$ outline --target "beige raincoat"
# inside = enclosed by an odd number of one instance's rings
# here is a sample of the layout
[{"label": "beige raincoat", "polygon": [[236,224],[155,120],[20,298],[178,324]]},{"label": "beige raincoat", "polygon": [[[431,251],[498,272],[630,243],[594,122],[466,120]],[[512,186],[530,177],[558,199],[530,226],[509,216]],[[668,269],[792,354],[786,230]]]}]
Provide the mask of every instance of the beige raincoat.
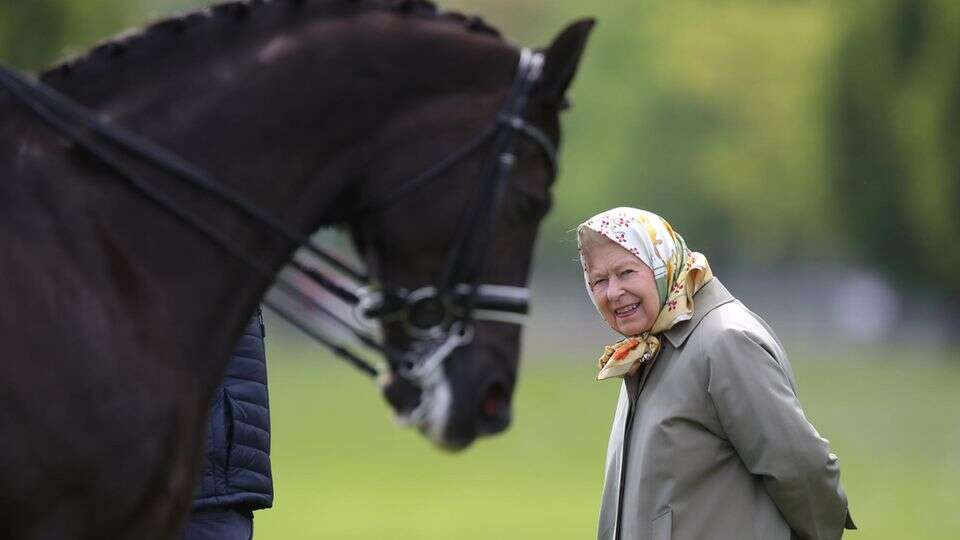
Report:
[{"label": "beige raincoat", "polygon": [[797,397],[793,372],[782,347],[767,324],[738,302],[715,277],[695,294],[693,317],[662,333],[664,347],[652,363],[623,382],[608,447],[598,535],[599,540],[744,540],[839,539],[845,527],[854,528],[847,510],[847,499],[839,483],[838,459],[804,415]]}]

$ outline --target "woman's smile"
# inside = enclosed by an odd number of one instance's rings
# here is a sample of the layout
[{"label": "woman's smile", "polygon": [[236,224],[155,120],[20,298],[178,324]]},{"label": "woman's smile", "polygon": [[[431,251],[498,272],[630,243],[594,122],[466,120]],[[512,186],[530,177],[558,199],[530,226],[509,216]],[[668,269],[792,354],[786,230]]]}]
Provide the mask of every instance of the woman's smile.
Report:
[{"label": "woman's smile", "polygon": [[640,311],[640,303],[635,303],[628,305],[614,310],[615,315],[619,321],[624,321],[628,319],[637,315]]}]

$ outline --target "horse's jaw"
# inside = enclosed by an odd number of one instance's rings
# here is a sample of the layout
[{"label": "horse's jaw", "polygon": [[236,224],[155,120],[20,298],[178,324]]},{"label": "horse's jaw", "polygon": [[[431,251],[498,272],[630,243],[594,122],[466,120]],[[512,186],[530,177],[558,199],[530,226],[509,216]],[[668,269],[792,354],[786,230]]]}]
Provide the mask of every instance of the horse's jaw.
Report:
[{"label": "horse's jaw", "polygon": [[[435,445],[443,450],[456,452],[467,449],[477,438],[497,434],[508,428],[511,421],[511,412],[508,391],[498,384],[490,384],[481,404],[479,415],[459,409],[455,397],[455,391],[448,374],[439,368],[432,377],[422,382],[419,388],[406,379],[390,375],[382,377],[380,383],[382,393],[395,411],[394,419],[402,426],[415,428]],[[491,407],[489,401],[495,401],[497,406]]]},{"label": "horse's jaw", "polygon": [[381,389],[388,402],[393,406],[397,423],[404,426],[414,427],[438,447],[450,451],[458,451],[467,448],[473,441],[475,437],[459,437],[452,439],[447,435],[453,404],[453,390],[448,378],[442,369],[437,369],[431,376],[424,380],[418,388],[405,379],[391,376],[385,377],[381,382]]}]

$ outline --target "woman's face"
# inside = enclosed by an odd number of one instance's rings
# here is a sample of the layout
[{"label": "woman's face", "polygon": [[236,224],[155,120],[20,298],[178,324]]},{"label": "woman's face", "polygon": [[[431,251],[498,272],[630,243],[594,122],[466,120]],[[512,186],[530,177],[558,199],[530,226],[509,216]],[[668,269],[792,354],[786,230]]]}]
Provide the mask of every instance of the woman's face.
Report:
[{"label": "woman's face", "polygon": [[638,258],[616,243],[609,240],[593,246],[584,251],[588,283],[602,316],[611,328],[625,336],[633,336],[649,330],[652,326],[660,310],[658,293],[654,276],[652,270]]}]

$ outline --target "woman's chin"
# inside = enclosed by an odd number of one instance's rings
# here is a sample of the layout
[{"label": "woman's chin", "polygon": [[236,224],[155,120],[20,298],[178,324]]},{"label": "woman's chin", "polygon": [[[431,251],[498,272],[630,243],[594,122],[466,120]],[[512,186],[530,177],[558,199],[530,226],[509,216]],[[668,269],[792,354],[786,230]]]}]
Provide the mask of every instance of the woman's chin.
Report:
[{"label": "woman's chin", "polygon": [[620,333],[625,336],[634,336],[642,333],[646,328],[645,321],[636,321],[632,320],[630,321],[618,322],[616,329]]}]

